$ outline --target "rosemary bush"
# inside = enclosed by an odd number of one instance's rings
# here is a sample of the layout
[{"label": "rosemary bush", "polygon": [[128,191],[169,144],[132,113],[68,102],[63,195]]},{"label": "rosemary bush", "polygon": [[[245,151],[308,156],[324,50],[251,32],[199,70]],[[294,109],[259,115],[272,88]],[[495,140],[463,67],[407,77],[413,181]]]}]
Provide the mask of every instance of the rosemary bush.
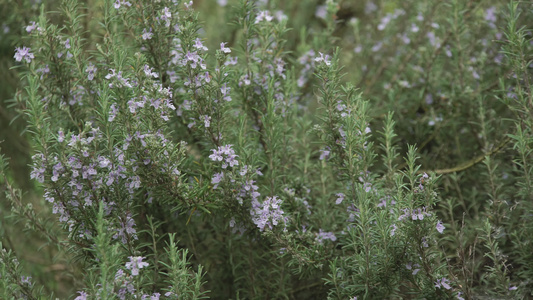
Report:
[{"label": "rosemary bush", "polygon": [[[14,106],[27,122],[25,136],[33,149],[31,178],[43,196],[36,210],[13,181],[6,156],[0,156],[1,183],[12,210],[1,214],[21,221],[76,267],[68,271],[74,279],[68,299],[430,299],[528,298],[533,296],[533,203],[532,133],[533,116],[531,31],[524,24],[533,24],[532,4],[500,1],[310,1],[256,1],[108,0],[83,3],[76,0],[64,0],[55,13],[45,9],[25,26],[26,33],[12,54],[24,88],[16,94]],[[53,289],[31,279],[31,269],[20,266],[9,238],[2,230],[0,262],[0,298],[55,298]]]}]

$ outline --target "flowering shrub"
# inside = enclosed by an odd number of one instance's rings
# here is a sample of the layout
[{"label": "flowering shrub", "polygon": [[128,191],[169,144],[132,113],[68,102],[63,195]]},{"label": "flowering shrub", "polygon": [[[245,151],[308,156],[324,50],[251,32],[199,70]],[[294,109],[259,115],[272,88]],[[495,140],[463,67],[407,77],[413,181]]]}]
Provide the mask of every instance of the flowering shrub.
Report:
[{"label": "flowering shrub", "polygon": [[[17,106],[28,121],[27,134],[33,149],[31,179],[36,181],[60,231],[30,206],[25,206],[7,171],[7,159],[1,157],[2,183],[15,214],[66,255],[72,255],[84,272],[74,273],[73,299],[253,299],[386,299],[390,298],[471,299],[482,296],[523,297],[532,296],[533,257],[530,250],[533,183],[530,160],[533,100],[531,90],[531,33],[520,25],[532,20],[527,5],[454,1],[365,2],[365,6],[329,0],[309,11],[304,2],[284,3],[244,0],[215,2],[235,25],[228,33],[202,22],[196,9],[214,3],[173,0],[149,1],[99,1],[88,18],[87,7],[75,0],[64,0],[57,21],[44,12],[24,27],[28,34],[15,49],[12,56],[25,88],[17,94]],[[41,298],[49,293],[30,280],[2,238],[0,298]],[[294,11],[314,20],[305,28]]]}]

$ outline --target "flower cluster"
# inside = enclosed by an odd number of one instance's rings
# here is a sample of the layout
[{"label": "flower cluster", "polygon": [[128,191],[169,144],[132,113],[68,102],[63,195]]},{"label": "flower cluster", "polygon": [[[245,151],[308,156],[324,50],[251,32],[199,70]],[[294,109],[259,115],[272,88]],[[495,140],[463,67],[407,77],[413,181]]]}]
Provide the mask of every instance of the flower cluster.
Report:
[{"label": "flower cluster", "polygon": [[31,49],[25,46],[21,48],[19,47],[15,48],[16,52],[14,56],[14,57],[16,61],[20,62],[23,60],[24,60],[28,63],[32,63],[31,62],[34,58],[34,54],[30,52]]},{"label": "flower cluster", "polygon": [[233,167],[238,165],[237,156],[232,148],[232,145],[226,145],[224,146],[219,146],[217,150],[213,149],[210,151],[214,152],[208,157],[213,161],[223,162],[222,163],[222,168],[225,169],[229,166],[229,167]]},{"label": "flower cluster", "polygon": [[333,242],[334,242],[338,239],[337,238],[333,232],[325,232],[321,229],[320,228],[318,234],[317,232],[316,241],[321,244],[322,244],[324,240],[329,240]]},{"label": "flower cluster", "polygon": [[252,207],[250,213],[252,217],[252,221],[256,224],[260,231],[264,231],[266,227],[271,230],[282,221],[285,225],[288,221],[288,218],[284,216],[284,212],[281,207],[283,201],[276,196],[268,197],[261,203],[257,201],[252,202]]},{"label": "flower cluster", "polygon": [[404,214],[400,215],[398,218],[399,221],[403,221],[402,220],[411,218],[413,220],[423,220],[426,216],[430,216],[432,215],[425,206],[421,208],[413,209],[411,210],[407,208],[403,209]]}]

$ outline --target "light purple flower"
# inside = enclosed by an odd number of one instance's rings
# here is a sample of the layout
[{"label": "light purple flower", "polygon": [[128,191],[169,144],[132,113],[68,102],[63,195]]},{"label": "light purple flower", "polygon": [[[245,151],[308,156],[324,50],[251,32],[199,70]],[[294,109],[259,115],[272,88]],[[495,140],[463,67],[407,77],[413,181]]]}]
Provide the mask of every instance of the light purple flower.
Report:
[{"label": "light purple flower", "polygon": [[31,63],[31,60],[34,59],[34,54],[30,52],[31,49],[27,47],[23,46],[22,48],[18,47],[14,50],[16,50],[16,52],[14,56],[15,60],[19,62],[23,60],[23,59],[26,60],[27,63]]},{"label": "light purple flower", "polygon": [[337,239],[333,232],[325,232],[321,229],[319,229],[319,233],[317,235],[316,239],[321,245],[323,242],[323,240],[330,240],[334,242]]},{"label": "light purple flower", "polygon": [[216,189],[223,178],[224,176],[224,172],[220,172],[213,175],[213,177],[211,181],[212,185],[213,183],[214,185],[213,189]]},{"label": "light purple flower", "polygon": [[409,270],[413,270],[412,275],[416,275],[420,270],[420,265],[416,263],[413,266],[412,262],[408,262],[410,263],[406,264],[406,268]]},{"label": "light purple flower", "polygon": [[116,0],[116,2],[114,4],[115,9],[118,9],[122,6],[120,5],[124,5],[130,7],[133,5],[129,2],[124,0],[120,1],[121,0]]},{"label": "light purple flower", "polygon": [[330,148],[328,147],[325,148],[327,149],[321,149],[320,151],[321,153],[319,157],[319,160],[323,160],[327,158],[328,156],[329,158],[330,152]]},{"label": "light purple flower", "polygon": [[263,21],[271,22],[273,20],[273,16],[271,15],[269,11],[260,11],[257,15],[255,20],[255,24],[259,23]]},{"label": "light purple flower", "polygon": [[395,232],[398,228],[396,224],[392,224],[391,226],[392,228],[390,232],[390,236],[394,236],[395,234]]},{"label": "light purple flower", "polygon": [[344,199],[345,195],[342,193],[338,193],[335,195],[339,198],[336,199],[336,203],[337,205],[342,203],[342,202]]},{"label": "light purple flower", "polygon": [[87,300],[88,294],[86,292],[82,291],[78,291],[78,292],[80,295],[73,300]]},{"label": "light purple flower", "polygon": [[321,5],[316,7],[315,15],[317,18],[324,19],[324,21],[327,17],[327,6],[325,5]]},{"label": "light purple flower", "polygon": [[145,29],[143,29],[143,31],[142,36],[143,40],[147,40],[151,39],[153,35],[152,30],[152,29],[151,27],[149,31],[148,31]]},{"label": "light purple flower", "polygon": [[323,53],[319,52],[319,54],[320,56],[315,58],[314,61],[317,62],[323,62],[328,66],[332,65],[331,64],[331,61],[329,55],[324,55]]},{"label": "light purple flower", "polygon": [[32,21],[30,22],[31,24],[27,26],[26,25],[26,30],[29,34],[30,33],[37,28],[38,28],[38,24],[37,26],[36,22]]},{"label": "light purple flower", "polygon": [[227,47],[226,46],[227,43],[223,42],[220,45],[221,51],[225,53],[231,53],[231,49]]},{"label": "light purple flower", "polygon": [[203,118],[204,124],[206,128],[209,128],[210,127],[210,123],[211,117],[207,115],[204,115]]},{"label": "light purple flower", "polygon": [[135,257],[131,256],[129,257],[130,261],[125,264],[126,269],[131,270],[132,274],[132,276],[136,276],[139,274],[139,270],[150,265],[146,262],[143,262],[144,257],[138,256]]},{"label": "light purple flower", "polygon": [[436,228],[438,232],[442,234],[445,228],[442,222],[439,220],[437,223]]},{"label": "light purple flower", "polygon": [[169,27],[170,25],[172,15],[168,7],[164,7],[164,9],[162,11],[160,19],[166,22],[165,27]]},{"label": "light purple flower", "polygon": [[202,40],[201,42],[200,38],[196,38],[194,46],[195,48],[200,50],[207,51],[208,51],[208,48],[207,47],[203,45]]},{"label": "light purple flower", "polygon": [[435,287],[439,288],[443,288],[447,290],[449,290],[451,289],[450,282],[449,280],[445,278],[440,278],[442,279],[438,279],[435,283]]},{"label": "light purple flower", "polygon": [[95,74],[98,68],[91,63],[90,62],[85,70],[88,74],[88,80],[91,81],[94,79]]}]

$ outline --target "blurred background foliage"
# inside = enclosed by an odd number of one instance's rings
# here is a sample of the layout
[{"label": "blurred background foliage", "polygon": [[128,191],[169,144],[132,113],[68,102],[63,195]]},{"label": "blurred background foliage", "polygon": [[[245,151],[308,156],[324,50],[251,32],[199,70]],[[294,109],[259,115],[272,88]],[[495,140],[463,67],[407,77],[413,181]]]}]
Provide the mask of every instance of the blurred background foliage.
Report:
[{"label": "blurred background foliage", "polygon": [[[513,153],[506,144],[514,126],[508,119],[516,116],[500,99],[509,96],[508,83],[513,80],[500,52],[507,0],[482,1],[406,1],[390,0],[366,1],[340,0],[336,17],[338,22],[333,32],[335,42],[342,50],[340,57],[346,73],[344,80],[353,83],[370,102],[374,120],[371,128],[380,128],[387,112],[394,111],[399,145],[405,154],[408,144],[417,144],[423,170],[439,170],[442,175],[440,184],[442,204],[439,211],[455,230],[466,236],[449,241],[447,252],[452,262],[459,262],[468,247],[475,246],[475,236],[485,217],[496,218],[491,207],[490,196],[512,203],[512,194],[514,165],[508,163]],[[37,211],[52,218],[50,210],[39,196],[40,190],[29,178],[31,142],[24,138],[24,118],[19,113],[14,101],[19,87],[19,79],[13,58],[15,46],[20,46],[20,39],[31,20],[36,20],[43,6],[44,11],[55,11],[60,4],[60,0],[0,0],[0,145],[2,153],[10,158],[10,176],[25,193],[23,199],[33,204]],[[9,205],[1,192],[0,219],[2,223],[0,233],[8,239],[6,246],[14,251],[36,280],[59,297],[72,294],[77,284],[69,274],[79,272],[75,266],[65,263],[69,257],[58,256],[54,247],[41,246],[46,242],[31,232],[24,231],[24,226],[11,217]],[[268,5],[274,12],[281,10],[287,17],[289,30],[284,51],[291,53],[292,63],[298,73],[300,66],[298,59],[310,49],[321,50],[316,48],[325,37],[327,24],[322,17],[325,1],[315,0],[271,0]],[[196,0],[194,4],[204,25],[203,34],[208,48],[216,49],[221,41],[228,41],[231,48],[240,33],[228,20],[234,19],[233,0]],[[87,45],[94,45],[100,39],[98,23],[85,23]],[[103,0],[86,1],[88,20],[98,17]],[[494,154],[490,163],[496,173],[485,176],[487,165],[479,163],[486,153]],[[304,93],[313,93],[313,78],[304,85]],[[524,14],[519,22],[533,25],[532,15]],[[494,176],[500,179],[496,196],[490,181]],[[316,109],[316,103],[307,103],[311,117]],[[464,218],[470,220],[466,226],[463,222]]]}]

